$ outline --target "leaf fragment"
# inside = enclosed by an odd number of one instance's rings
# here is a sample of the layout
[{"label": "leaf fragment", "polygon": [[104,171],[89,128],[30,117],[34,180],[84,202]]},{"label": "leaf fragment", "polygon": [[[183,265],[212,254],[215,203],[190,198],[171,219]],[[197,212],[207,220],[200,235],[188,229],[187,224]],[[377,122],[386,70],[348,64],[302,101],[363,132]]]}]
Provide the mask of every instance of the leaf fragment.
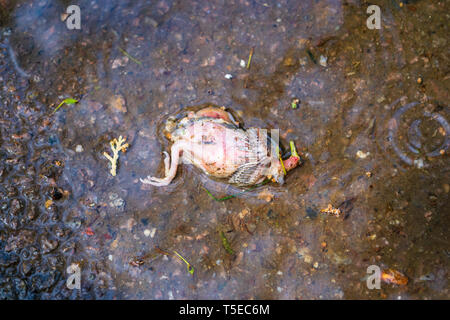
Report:
[{"label": "leaf fragment", "polygon": [[71,98],[67,98],[63,100],[53,111],[54,114],[63,104],[72,105],[78,102],[78,100]]},{"label": "leaf fragment", "polygon": [[230,244],[223,231],[220,231],[220,235],[222,242],[223,246],[228,253],[230,254],[234,254],[234,251],[232,249]]},{"label": "leaf fragment", "polygon": [[173,251],[187,266],[187,270],[192,276],[194,273],[194,267],[184,258],[176,251],[175,250]]}]

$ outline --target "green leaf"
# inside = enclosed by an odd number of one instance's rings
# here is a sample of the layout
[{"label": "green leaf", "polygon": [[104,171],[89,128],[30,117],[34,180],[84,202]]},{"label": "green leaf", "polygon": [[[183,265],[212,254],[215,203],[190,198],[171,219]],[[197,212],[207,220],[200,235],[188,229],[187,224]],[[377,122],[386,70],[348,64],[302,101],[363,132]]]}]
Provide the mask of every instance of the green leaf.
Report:
[{"label": "green leaf", "polygon": [[184,262],[185,262],[185,263],[187,267],[187,271],[192,275],[194,274],[194,267],[184,258],[176,251],[172,251]]},{"label": "green leaf", "polygon": [[54,114],[63,104],[72,105],[78,102],[78,100],[71,98],[67,98],[63,100],[53,111]]},{"label": "green leaf", "polygon": [[69,105],[74,104],[78,102],[78,100],[72,98],[68,98],[64,100],[64,103]]}]

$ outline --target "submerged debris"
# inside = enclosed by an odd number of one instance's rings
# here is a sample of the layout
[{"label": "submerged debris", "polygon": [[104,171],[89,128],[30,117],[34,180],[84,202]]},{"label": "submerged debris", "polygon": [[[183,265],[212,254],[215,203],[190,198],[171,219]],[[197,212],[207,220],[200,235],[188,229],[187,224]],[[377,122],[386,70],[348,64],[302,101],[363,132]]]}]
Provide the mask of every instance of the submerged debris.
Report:
[{"label": "submerged debris", "polygon": [[350,215],[350,213],[353,209],[354,205],[353,205],[356,200],[356,197],[353,197],[343,201],[338,207],[338,211],[339,209],[344,220]]},{"label": "submerged debris", "polygon": [[129,60],[130,59],[126,56],[123,57],[114,59],[112,63],[112,65],[111,69],[116,69],[116,68],[125,66],[128,62]]},{"label": "submerged debris", "polygon": [[252,47],[252,50],[251,48],[250,52],[246,68],[249,69],[250,67],[251,62],[254,51],[254,47]]},{"label": "submerged debris", "polygon": [[245,193],[261,186],[269,182],[271,180],[266,179],[261,183],[257,185],[250,187],[238,193],[222,197],[223,198],[218,198],[213,195],[209,190],[202,186],[202,187],[207,193],[211,198],[218,202],[223,201],[234,198]]},{"label": "submerged debris", "polygon": [[382,270],[381,279],[386,283],[393,284],[402,286],[407,284],[408,282],[408,278],[398,271],[393,269],[388,269],[383,271]]},{"label": "submerged debris", "polygon": [[204,187],[202,187],[207,193],[210,197],[216,201],[221,202],[219,201],[223,201],[236,197],[237,195],[238,194],[232,195],[230,195],[220,198],[215,197],[209,190]]},{"label": "submerged debris", "polygon": [[126,141],[126,137],[124,140],[121,135],[120,137],[119,135],[119,139],[114,138],[112,141],[110,141],[111,148],[113,152],[113,157],[111,157],[108,153],[104,152],[103,154],[111,163],[111,168],[110,172],[112,176],[116,176],[117,164],[118,159],[120,151],[125,152],[129,145],[128,143],[123,143]]},{"label": "submerged debris", "polygon": [[83,149],[82,145],[77,145],[75,149],[76,152],[79,153],[83,152],[84,149]]},{"label": "submerged debris", "polygon": [[146,254],[134,257],[129,263],[131,266],[138,267],[142,265],[149,260],[154,259],[156,255],[156,253],[153,253],[149,252],[151,253],[146,253]]},{"label": "submerged debris", "polygon": [[125,113],[127,112],[126,103],[124,97],[121,95],[113,95],[109,100],[109,105],[114,109],[112,110],[123,112],[121,113]]},{"label": "submerged debris", "polygon": [[268,190],[269,189],[264,189],[258,194],[257,198],[260,199],[265,200],[267,202],[271,202],[273,200],[274,196],[275,195]]},{"label": "submerged debris", "polygon": [[67,98],[63,100],[53,111],[54,114],[63,104],[71,105],[74,104],[78,102],[78,100],[71,98]]},{"label": "submerged debris", "polygon": [[314,56],[312,52],[308,49],[306,51],[309,57],[313,62],[315,64],[317,64],[317,61]]},{"label": "submerged debris", "polygon": [[45,208],[48,209],[53,203],[54,202],[50,199],[46,201],[45,204]]},{"label": "submerged debris", "polygon": [[138,65],[142,65],[142,62],[138,60],[132,56],[127,52],[121,48],[119,47],[118,49],[127,57],[133,61],[134,62],[138,64]]},{"label": "submerged debris", "polygon": [[323,209],[319,212],[323,213],[335,215],[337,217],[339,217],[341,214],[341,210],[337,208],[335,208],[330,204],[328,204],[328,207],[324,209]]},{"label": "submerged debris", "polygon": [[234,251],[232,249],[230,244],[223,231],[220,231],[220,235],[222,242],[223,246],[228,253],[230,254],[234,254]]},{"label": "submerged debris", "polygon": [[370,154],[370,152],[363,152],[362,150],[358,150],[356,154],[357,157],[361,159],[363,159],[367,158]]},{"label": "submerged debris", "polygon": [[187,266],[187,270],[192,276],[194,273],[194,267],[184,258],[176,251],[174,250],[173,252],[184,262],[185,262]]},{"label": "submerged debris", "polygon": [[246,222],[245,221],[246,217],[250,214],[250,210],[248,209],[243,209],[241,212],[232,214],[228,216],[229,221],[231,225],[232,225],[234,230],[241,231],[245,231],[249,233],[251,235],[253,235],[253,232],[249,230],[249,229]]}]

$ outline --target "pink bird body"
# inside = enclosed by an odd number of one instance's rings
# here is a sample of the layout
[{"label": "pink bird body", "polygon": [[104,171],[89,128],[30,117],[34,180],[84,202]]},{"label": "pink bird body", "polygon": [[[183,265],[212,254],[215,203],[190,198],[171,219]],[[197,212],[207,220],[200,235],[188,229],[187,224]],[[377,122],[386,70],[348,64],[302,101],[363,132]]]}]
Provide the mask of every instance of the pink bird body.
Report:
[{"label": "pink bird body", "polygon": [[180,161],[196,166],[209,176],[228,179],[228,183],[243,186],[255,185],[269,178],[282,184],[286,169],[290,170],[298,165],[300,158],[296,153],[284,162],[280,160],[277,147],[271,138],[267,136],[267,131],[258,128],[242,129],[230,113],[221,108],[210,106],[195,112],[189,112],[187,116],[178,121],[170,118],[166,124],[166,135],[173,143],[171,149],[171,156],[165,151],[165,178],[148,177],[140,182],[157,186],[164,186],[169,184],[176,175],[177,167]]}]

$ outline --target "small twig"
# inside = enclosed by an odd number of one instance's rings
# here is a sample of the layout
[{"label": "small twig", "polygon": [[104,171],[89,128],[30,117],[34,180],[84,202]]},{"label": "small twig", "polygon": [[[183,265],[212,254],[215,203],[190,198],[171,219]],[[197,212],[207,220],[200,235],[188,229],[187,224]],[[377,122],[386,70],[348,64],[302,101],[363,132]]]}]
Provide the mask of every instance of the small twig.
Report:
[{"label": "small twig", "polygon": [[184,262],[185,262],[187,266],[187,270],[192,276],[194,273],[194,267],[184,258],[176,251],[174,250],[173,252]]},{"label": "small twig", "polygon": [[252,190],[269,182],[271,180],[267,180],[267,179],[261,183],[246,190],[244,190],[236,194],[226,196],[222,198],[216,198],[209,190],[202,186],[201,186],[207,193],[211,198],[218,202],[227,200],[238,196],[244,193]]},{"label": "small twig", "polygon": [[317,61],[314,56],[312,52],[308,49],[306,51],[311,60],[315,63],[313,64],[317,64]]},{"label": "small twig", "polygon": [[341,215],[341,210],[339,208],[335,208],[330,204],[328,204],[328,207],[319,211],[322,213],[330,214],[335,216],[338,217]]},{"label": "small twig", "polygon": [[202,187],[207,193],[210,197],[216,201],[221,202],[219,201],[223,201],[236,197],[236,195],[232,195],[226,196],[222,198],[217,198],[213,195],[212,194],[209,190],[202,186]]},{"label": "small twig", "polygon": [[251,62],[254,51],[254,47],[252,47],[250,51],[249,58],[248,57],[247,67],[245,68],[249,69],[250,67]]},{"label": "small twig", "polygon": [[124,50],[122,48],[118,47],[121,52],[130,59],[136,63],[140,65],[142,65],[142,62],[133,57],[128,53]]},{"label": "small twig", "polygon": [[117,161],[119,157],[119,153],[120,151],[125,152],[129,145],[128,143],[123,143],[126,141],[126,137],[124,140],[121,135],[118,140],[115,138],[111,141],[110,142],[111,148],[113,152],[113,156],[111,157],[108,153],[104,152],[103,154],[111,163],[111,168],[110,172],[112,176],[116,176],[117,165]]}]

